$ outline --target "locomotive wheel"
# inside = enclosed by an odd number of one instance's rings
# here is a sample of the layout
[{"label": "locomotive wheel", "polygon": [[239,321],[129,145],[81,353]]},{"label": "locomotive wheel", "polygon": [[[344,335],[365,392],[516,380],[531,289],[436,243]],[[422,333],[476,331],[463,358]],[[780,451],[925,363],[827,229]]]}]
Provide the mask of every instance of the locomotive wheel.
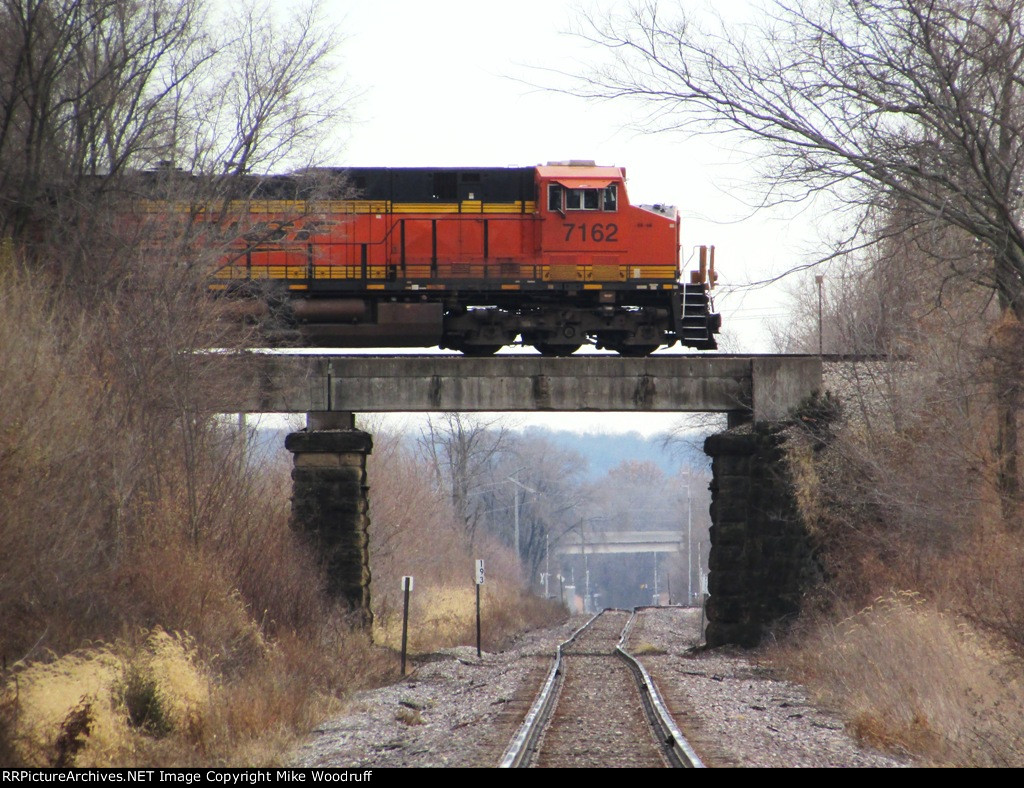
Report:
[{"label": "locomotive wheel", "polygon": [[541,343],[536,343],[532,346],[544,356],[555,357],[562,357],[569,356],[579,350],[582,345],[569,345]]},{"label": "locomotive wheel", "polygon": [[659,345],[632,345],[630,346],[621,346],[614,348],[619,355],[625,357],[644,357],[649,355],[658,349]]},{"label": "locomotive wheel", "polygon": [[497,353],[501,349],[501,345],[472,345],[468,346],[463,346],[457,349],[464,355],[470,357],[482,357],[491,356]]}]

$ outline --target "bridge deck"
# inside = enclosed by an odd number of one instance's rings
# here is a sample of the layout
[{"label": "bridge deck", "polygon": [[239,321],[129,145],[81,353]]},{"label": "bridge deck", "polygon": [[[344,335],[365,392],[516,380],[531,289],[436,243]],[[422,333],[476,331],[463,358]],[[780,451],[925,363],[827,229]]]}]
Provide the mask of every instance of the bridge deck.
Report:
[{"label": "bridge deck", "polygon": [[818,357],[794,356],[663,355],[644,358],[593,355],[558,358],[528,355],[505,355],[483,358],[443,355],[360,356],[255,354],[234,357],[240,383],[236,401],[223,403],[225,412],[282,412],[348,411],[357,412],[450,411],[619,411],[708,412],[753,411],[756,420],[782,418],[788,410],[821,385],[821,361]]}]

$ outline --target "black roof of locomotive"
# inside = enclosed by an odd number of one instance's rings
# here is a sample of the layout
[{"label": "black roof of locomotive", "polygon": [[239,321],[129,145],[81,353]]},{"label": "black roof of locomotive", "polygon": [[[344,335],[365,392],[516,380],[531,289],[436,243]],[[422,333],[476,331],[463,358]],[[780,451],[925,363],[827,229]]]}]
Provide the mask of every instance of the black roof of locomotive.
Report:
[{"label": "black roof of locomotive", "polygon": [[[217,180],[219,195],[237,198],[300,200],[311,199],[358,199],[413,203],[452,202],[475,200],[490,202],[526,201],[535,199],[535,167],[490,168],[486,167],[423,167],[409,168],[387,167],[356,167],[352,168],[319,168],[283,175],[256,176],[246,175]],[[184,171],[168,168],[139,173],[145,191],[159,191],[160,185],[203,180]]]},{"label": "black roof of locomotive", "polygon": [[396,202],[456,202],[466,200],[479,200],[491,202],[510,202],[518,200],[531,200],[535,198],[534,176],[536,168],[474,168],[470,167],[450,168],[397,168],[358,167],[333,170],[316,170],[317,174],[328,173],[339,181],[351,197],[370,200],[390,200]]}]

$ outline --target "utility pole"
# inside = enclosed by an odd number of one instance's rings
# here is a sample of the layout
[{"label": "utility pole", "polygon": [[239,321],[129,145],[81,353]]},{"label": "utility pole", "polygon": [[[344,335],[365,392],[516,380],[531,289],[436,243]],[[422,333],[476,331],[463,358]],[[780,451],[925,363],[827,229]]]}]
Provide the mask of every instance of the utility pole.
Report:
[{"label": "utility pole", "polygon": [[823,356],[823,285],[824,275],[815,275],[818,292],[818,334],[819,356]]},{"label": "utility pole", "polygon": [[237,414],[237,433],[239,441],[239,450],[240,464],[243,468],[246,466],[248,458],[248,438],[247,415],[244,411]]},{"label": "utility pole", "polygon": [[519,507],[519,490],[514,488],[514,548],[517,561],[521,560],[520,549],[520,530]]},{"label": "utility pole", "polygon": [[585,612],[592,612],[593,607],[590,589],[590,576],[588,556],[585,552],[584,556],[585,576],[585,600],[584,604]]},{"label": "utility pole", "polygon": [[549,580],[550,576],[549,565],[549,545],[550,539],[549,534],[545,533],[545,561],[544,584],[544,591],[546,600],[549,596]]},{"label": "utility pole", "polygon": [[692,569],[692,512],[690,490],[690,486],[688,483],[687,488],[687,585],[688,589],[687,606],[692,605],[693,599],[693,585],[692,580],[693,576]]},{"label": "utility pole", "polygon": [[580,523],[581,545],[581,554],[584,560],[585,583],[584,602],[584,612],[590,612],[591,608],[590,587],[590,579],[588,555],[586,551],[585,532],[585,521],[581,520]]},{"label": "utility pole", "polygon": [[653,601],[655,605],[660,605],[659,594],[658,560],[658,552],[653,552],[654,562],[654,586]]},{"label": "utility pole", "polygon": [[[519,489],[514,489],[514,547],[517,560],[521,560],[520,547],[520,514]],[[514,477],[510,476],[506,479],[518,488],[535,495],[542,494],[537,490],[524,484]]]}]

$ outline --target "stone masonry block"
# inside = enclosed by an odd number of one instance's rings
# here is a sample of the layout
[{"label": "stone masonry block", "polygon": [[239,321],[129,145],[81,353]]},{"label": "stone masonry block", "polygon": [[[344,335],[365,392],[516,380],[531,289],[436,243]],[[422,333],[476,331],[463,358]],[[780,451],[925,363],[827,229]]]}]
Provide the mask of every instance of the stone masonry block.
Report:
[{"label": "stone masonry block", "polygon": [[327,431],[304,431],[291,433],[285,437],[285,448],[294,454],[317,453],[357,453],[365,455],[372,452],[372,438],[369,433],[358,430],[331,430]]},{"label": "stone masonry block", "polygon": [[707,642],[712,646],[729,643],[744,646],[756,645],[764,631],[798,611],[807,579],[821,575],[814,570],[809,537],[797,510],[785,461],[784,434],[775,424],[756,424],[751,427],[711,436],[705,441],[705,451],[712,456],[711,540]]},{"label": "stone masonry block", "polygon": [[294,468],[340,468],[353,467],[361,469],[365,466],[365,455],[352,453],[340,454],[339,453],[314,453],[296,454],[294,458]]}]

